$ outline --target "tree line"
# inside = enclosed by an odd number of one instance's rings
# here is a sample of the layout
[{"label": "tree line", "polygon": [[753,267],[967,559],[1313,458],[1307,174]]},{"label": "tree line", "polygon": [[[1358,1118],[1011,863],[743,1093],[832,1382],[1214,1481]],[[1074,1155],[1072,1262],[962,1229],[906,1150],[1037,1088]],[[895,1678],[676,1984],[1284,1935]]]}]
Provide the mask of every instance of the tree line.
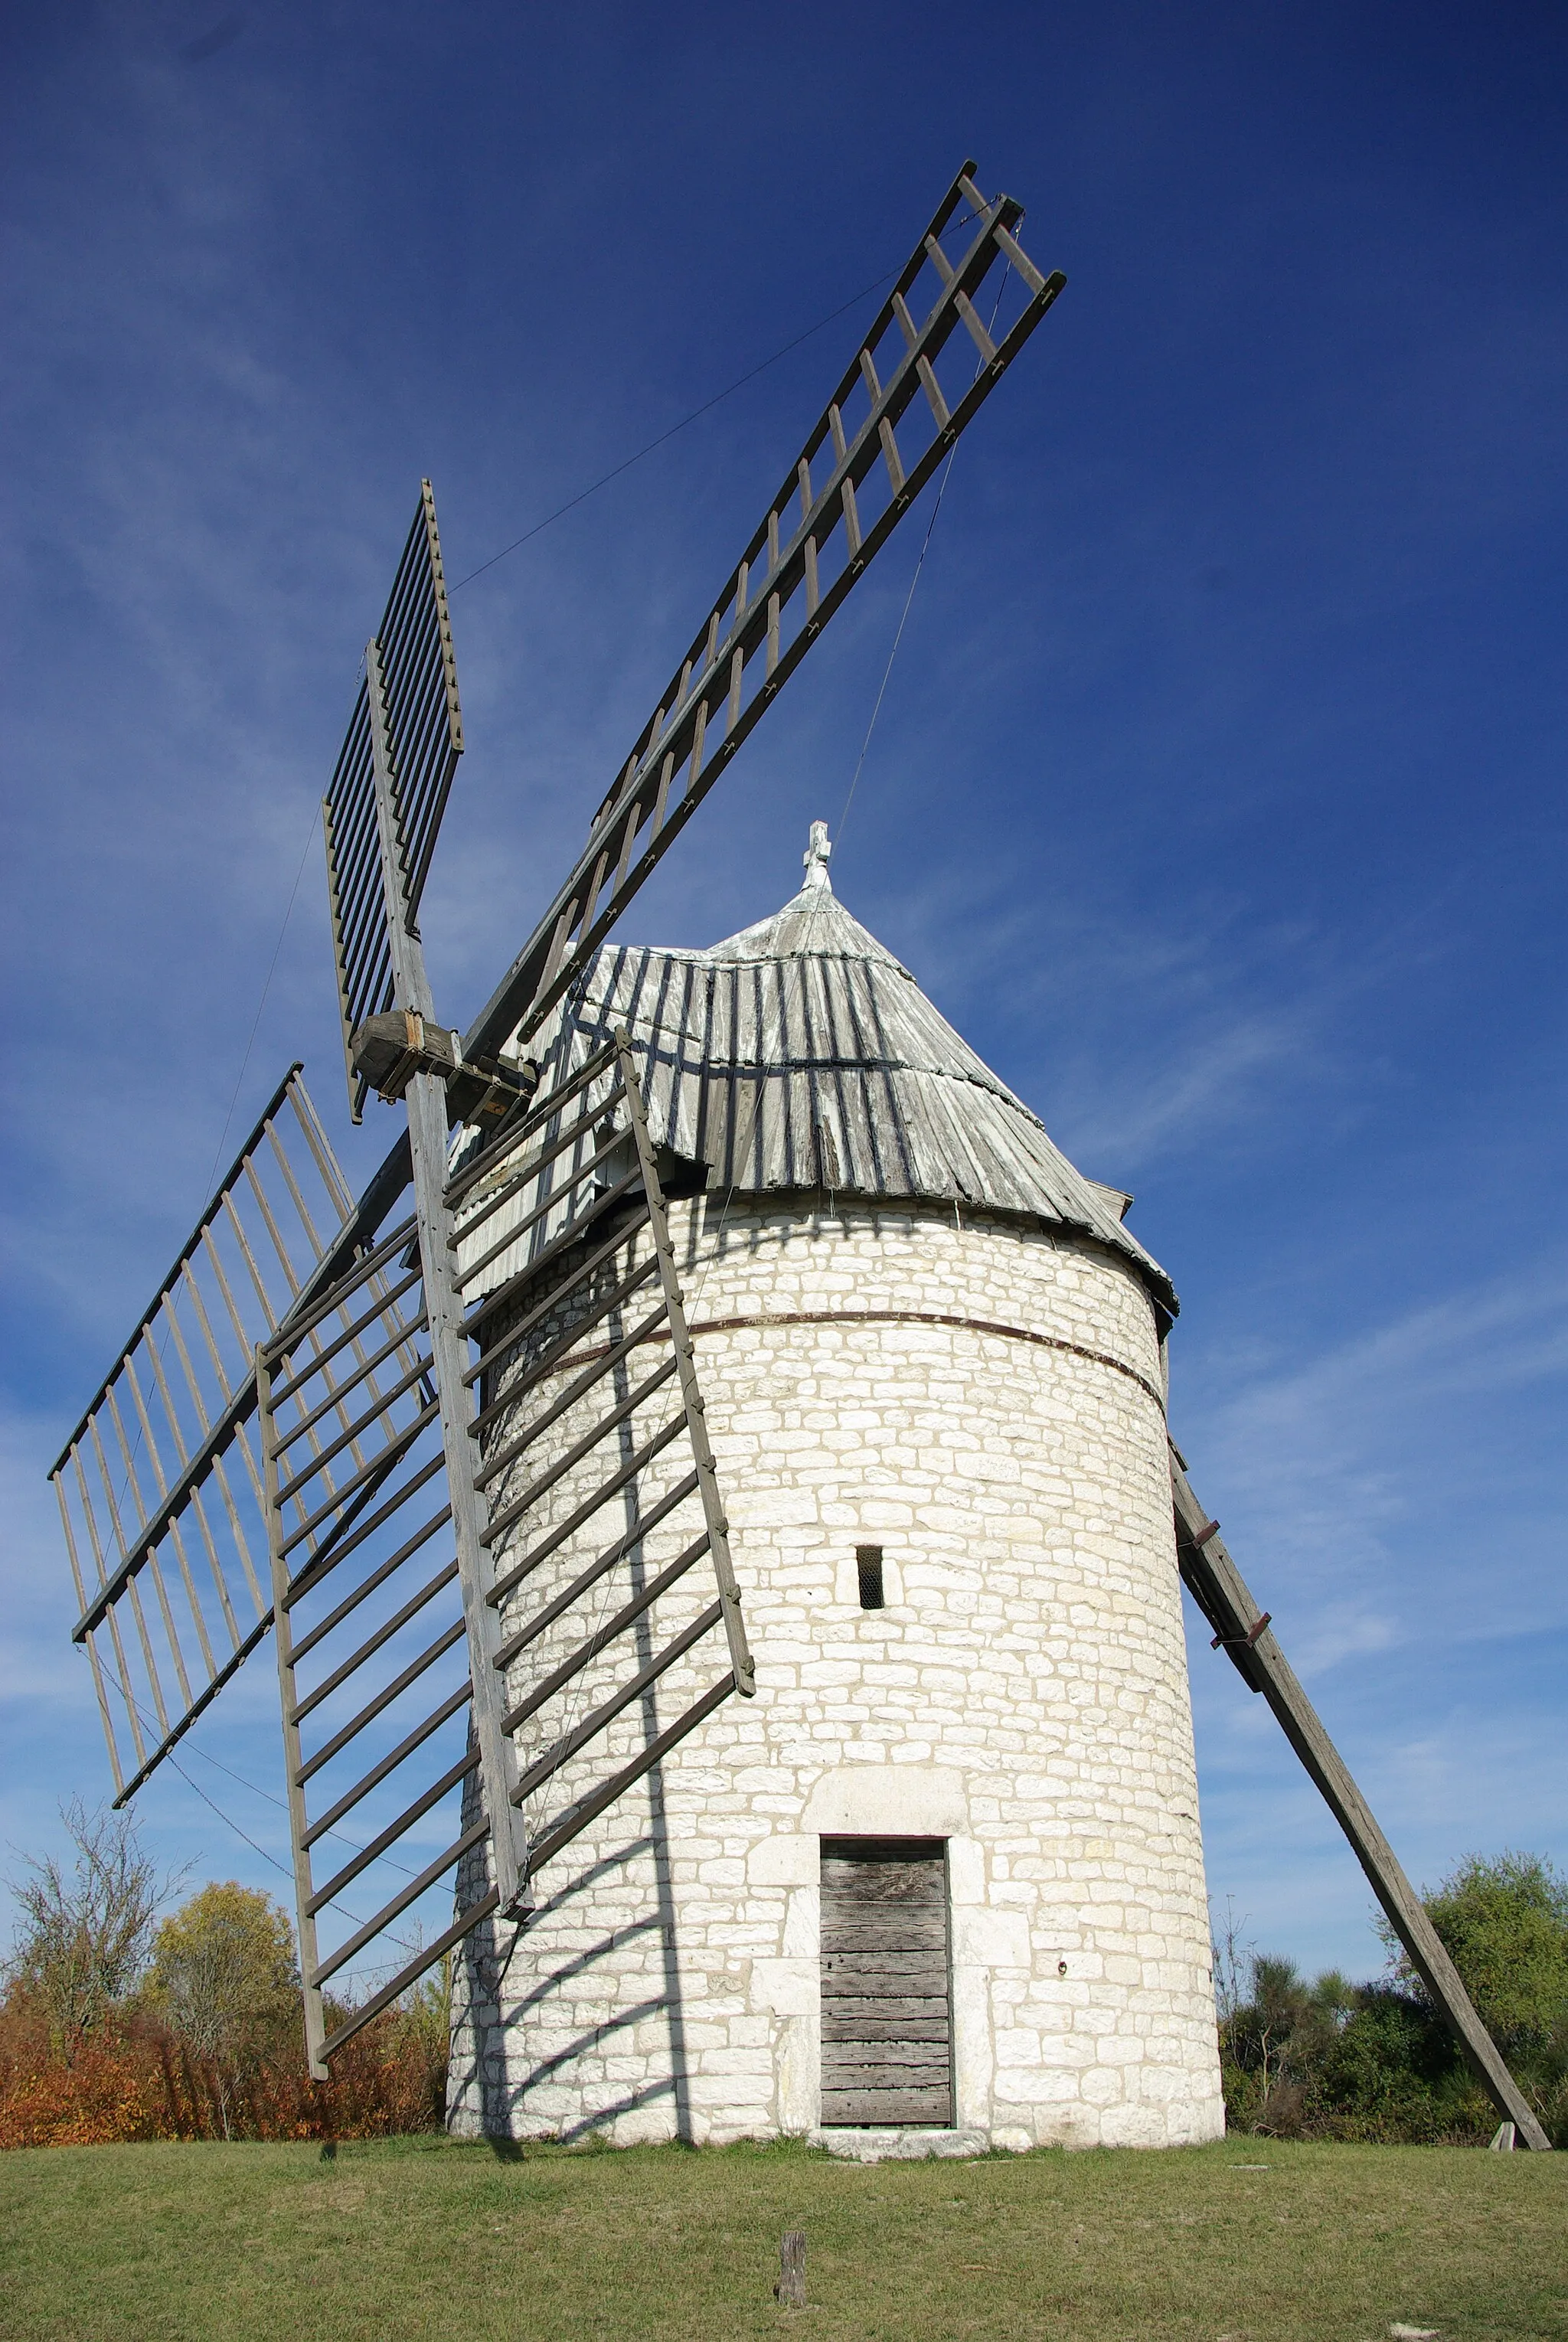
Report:
[{"label": "tree line", "polygon": [[[298,1970],[290,1918],[269,1897],[232,1881],[207,1884],[181,1900],[184,1878],[158,1873],[141,1848],[130,1817],[65,1808],[71,1858],[31,1860],[13,1885],[21,1917],[0,1981],[0,2147],[178,2137],[352,2137],[440,2129],[444,2122],[450,2000],[449,1964],[365,2026],[337,2059],[330,2083],[312,2084],[304,2058]],[[1289,1959],[1256,1953],[1228,1917],[1214,1946],[1216,2010],[1228,2128],[1255,2136],[1482,2144],[1496,2125],[1495,2112],[1385,1925],[1386,1974],[1358,1985],[1332,1970],[1308,1981]],[[1469,1857],[1424,1904],[1476,2007],[1556,2147],[1568,2147],[1568,1880],[1534,1855]]]},{"label": "tree line", "polygon": [[[0,1980],[0,2147],[179,2137],[354,2137],[440,2128],[444,2120],[450,1970],[444,1968],[368,2023],[338,2058],[329,2084],[313,2084],[305,2060],[298,1969],[290,1917],[270,1897],[231,1881],[210,1883],[181,1900],[184,1877],[159,1873],[142,1849],[129,1817],[89,1812],[77,1802],[63,1809],[72,1856],[29,1861],[11,1884],[20,1911],[16,1935]],[[335,2004],[330,2023],[348,2013]]]}]

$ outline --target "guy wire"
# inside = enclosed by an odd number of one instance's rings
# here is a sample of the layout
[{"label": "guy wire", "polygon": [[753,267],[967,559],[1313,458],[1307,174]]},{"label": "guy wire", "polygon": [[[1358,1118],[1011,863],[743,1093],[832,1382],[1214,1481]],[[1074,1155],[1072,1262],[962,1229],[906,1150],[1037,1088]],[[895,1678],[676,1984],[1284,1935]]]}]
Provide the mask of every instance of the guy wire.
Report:
[{"label": "guy wire", "polygon": [[[714,394],[632,455],[619,462],[449,587],[449,593],[455,593],[522,546],[768,369],[898,275],[903,263],[888,269],[723,389]],[[943,237],[984,215],[967,210],[956,215],[940,233]]]}]

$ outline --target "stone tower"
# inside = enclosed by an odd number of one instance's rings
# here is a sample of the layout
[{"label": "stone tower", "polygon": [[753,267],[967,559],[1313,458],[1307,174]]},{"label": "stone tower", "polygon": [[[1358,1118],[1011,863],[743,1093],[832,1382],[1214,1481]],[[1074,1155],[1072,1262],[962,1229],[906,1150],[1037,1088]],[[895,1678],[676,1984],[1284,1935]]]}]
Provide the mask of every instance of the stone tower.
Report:
[{"label": "stone tower", "polygon": [[[458,2132],[703,2141],[784,2134],[964,2133],[1001,2147],[1180,2144],[1223,2132],[1205,1894],[1166,1445],[1164,1340],[1176,1306],[1167,1277],[1124,1226],[1124,1196],[1084,1178],[833,894],[818,824],[801,893],[774,917],[704,952],[606,947],[552,1040],[560,1071],[623,1024],[645,1058],[649,1124],[670,1167],[673,1231],[758,1676],[754,1700],[731,1699],[538,1876],[539,1908],[503,1958],[509,1933],[471,1937],[457,1976],[449,2119]],[[675,1667],[613,1727],[629,1752],[692,1695]],[[645,1519],[664,1485],[653,1463],[630,1496]],[[584,1559],[568,1536],[554,1561],[564,1584]],[[569,1463],[571,1406],[551,1435]],[[566,1469],[555,1501],[568,1521],[574,1480]]]}]

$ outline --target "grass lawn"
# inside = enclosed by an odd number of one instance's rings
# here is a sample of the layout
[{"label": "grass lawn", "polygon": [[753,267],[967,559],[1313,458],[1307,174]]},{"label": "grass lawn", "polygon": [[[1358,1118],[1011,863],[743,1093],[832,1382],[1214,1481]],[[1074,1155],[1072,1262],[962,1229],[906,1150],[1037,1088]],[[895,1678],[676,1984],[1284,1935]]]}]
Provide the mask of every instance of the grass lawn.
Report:
[{"label": "grass lawn", "polygon": [[[1166,2336],[1213,2342],[1380,2342],[1393,2323],[1436,2329],[1445,2342],[1568,2337],[1568,2157],[1438,2149],[1265,2145],[1246,2139],[1169,2153],[1054,2152],[965,2163],[850,2165],[797,2147],[527,2152],[521,2160],[437,2138],[340,2146],[333,2161],[310,2146],[172,2145],[11,2152],[0,2157],[0,2335],[88,2342],[447,2342],[630,2336],[704,2342],[797,2331],[803,2342],[950,2342],[950,2337],[1041,2337],[1041,2342],[1135,2342]],[[809,2308],[782,2311],[772,2297],[782,2231],[807,2231]]]}]

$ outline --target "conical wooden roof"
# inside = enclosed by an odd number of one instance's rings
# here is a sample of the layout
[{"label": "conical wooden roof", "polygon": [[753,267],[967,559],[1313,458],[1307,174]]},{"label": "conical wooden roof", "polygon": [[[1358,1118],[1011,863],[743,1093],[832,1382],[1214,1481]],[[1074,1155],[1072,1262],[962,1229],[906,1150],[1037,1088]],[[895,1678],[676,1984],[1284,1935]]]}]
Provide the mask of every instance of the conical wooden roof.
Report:
[{"label": "conical wooden roof", "polygon": [[1165,1308],[1176,1308],[1169,1278],[1120,1222],[1124,1199],[1083,1176],[1054,1145],[1037,1117],[975,1054],[926,997],[910,973],[834,896],[820,858],[802,890],[774,916],[703,951],[606,945],[554,1033],[551,1074],[566,1071],[624,1024],[646,1066],[644,1089],[652,1136],[683,1156],[709,1166],[708,1192],[753,1195],[809,1190],[850,1197],[926,1199],[1000,1212],[1083,1231],[1132,1260]]}]

